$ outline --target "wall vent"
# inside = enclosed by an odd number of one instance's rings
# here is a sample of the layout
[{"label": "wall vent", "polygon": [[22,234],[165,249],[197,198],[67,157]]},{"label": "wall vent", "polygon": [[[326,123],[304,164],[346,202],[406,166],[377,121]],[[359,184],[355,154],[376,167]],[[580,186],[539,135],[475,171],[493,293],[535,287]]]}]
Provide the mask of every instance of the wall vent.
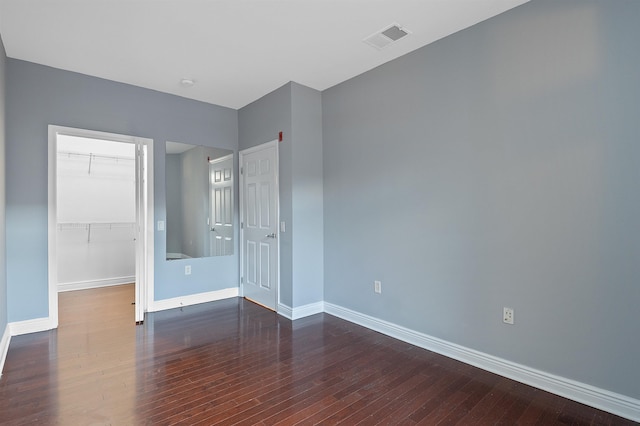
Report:
[{"label": "wall vent", "polygon": [[410,32],[397,24],[392,24],[373,34],[364,39],[363,41],[373,47],[377,49],[381,49],[389,45],[410,34]]}]

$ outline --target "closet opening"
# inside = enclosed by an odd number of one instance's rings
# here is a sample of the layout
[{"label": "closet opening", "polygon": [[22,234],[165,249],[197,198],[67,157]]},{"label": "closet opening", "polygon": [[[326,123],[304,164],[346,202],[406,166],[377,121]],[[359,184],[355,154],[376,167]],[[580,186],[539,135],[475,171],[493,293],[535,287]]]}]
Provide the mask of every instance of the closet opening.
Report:
[{"label": "closet opening", "polygon": [[153,224],[151,140],[129,136],[54,126],[49,127],[49,318],[51,328],[58,327],[58,293],[118,286],[129,286],[134,315],[133,321],[141,324],[149,302],[153,296]]}]

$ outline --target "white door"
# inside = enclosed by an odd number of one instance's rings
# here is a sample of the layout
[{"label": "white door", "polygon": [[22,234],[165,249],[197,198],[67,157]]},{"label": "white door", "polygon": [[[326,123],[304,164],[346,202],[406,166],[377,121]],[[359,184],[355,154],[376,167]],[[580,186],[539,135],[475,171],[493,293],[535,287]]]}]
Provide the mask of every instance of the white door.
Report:
[{"label": "white door", "polygon": [[233,254],[234,243],[233,236],[233,154],[221,158],[210,161],[209,171],[210,183],[210,213],[209,217],[210,239],[210,255],[216,256],[229,255]]},{"label": "white door", "polygon": [[277,140],[240,152],[241,180],[241,232],[242,236],[241,263],[241,280],[244,297],[275,311],[277,307],[278,277],[278,192],[277,177],[278,173],[277,152]]},{"label": "white door", "polygon": [[146,235],[148,231],[147,227],[152,226],[148,218],[149,214],[147,209],[148,203],[147,181],[148,177],[148,166],[147,144],[139,141],[136,144],[136,252],[135,297],[135,320],[137,324],[143,323],[147,297],[146,291],[148,279],[147,275],[149,271],[147,261],[149,255],[148,250],[148,243]]}]

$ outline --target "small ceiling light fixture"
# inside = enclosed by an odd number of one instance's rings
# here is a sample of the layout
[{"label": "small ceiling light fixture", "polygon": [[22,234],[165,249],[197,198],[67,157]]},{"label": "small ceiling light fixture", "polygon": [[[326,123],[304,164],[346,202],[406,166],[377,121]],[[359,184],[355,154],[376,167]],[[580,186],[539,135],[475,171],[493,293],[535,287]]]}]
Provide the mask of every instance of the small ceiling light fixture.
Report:
[{"label": "small ceiling light fixture", "polygon": [[363,41],[373,47],[377,49],[381,49],[393,43],[410,34],[410,32],[396,23],[394,23],[384,28],[365,38]]},{"label": "small ceiling light fixture", "polygon": [[196,82],[192,79],[184,78],[180,80],[180,84],[184,87],[190,87],[194,85],[195,83]]}]

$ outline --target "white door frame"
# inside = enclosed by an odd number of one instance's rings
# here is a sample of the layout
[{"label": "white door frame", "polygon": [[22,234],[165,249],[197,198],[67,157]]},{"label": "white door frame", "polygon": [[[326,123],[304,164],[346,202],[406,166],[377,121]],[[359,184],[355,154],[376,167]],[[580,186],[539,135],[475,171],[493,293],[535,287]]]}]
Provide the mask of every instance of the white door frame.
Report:
[{"label": "white door frame", "polygon": [[[242,168],[245,155],[268,148],[275,147],[276,152],[275,159],[276,165],[275,169],[276,177],[275,175],[276,186],[275,190],[276,196],[276,225],[279,230],[280,222],[279,210],[280,205],[279,194],[279,144],[278,140],[274,140],[243,150],[239,151],[239,193],[240,225],[240,240],[239,244],[240,252],[240,275],[241,279],[239,296],[244,298],[244,285],[243,272],[245,267],[244,250],[244,224],[245,220],[244,215],[244,182],[245,180]],[[280,305],[280,238],[277,238],[276,243],[278,260],[276,271],[276,303],[275,310],[277,313]]]},{"label": "white door frame", "polygon": [[[137,232],[136,253],[141,252],[144,256],[136,256],[136,322],[142,321],[143,316],[154,297],[154,233],[153,220],[154,216],[153,203],[153,140],[145,138],[81,129],[59,126],[49,125],[48,130],[48,275],[49,308],[48,329],[58,328],[58,282],[57,257],[57,134],[98,139],[118,142],[133,143],[137,146],[146,146],[147,159],[146,164],[146,190],[147,196],[146,221],[137,217]],[[136,176],[136,188],[140,184]],[[140,245],[145,248],[139,250]]]}]

